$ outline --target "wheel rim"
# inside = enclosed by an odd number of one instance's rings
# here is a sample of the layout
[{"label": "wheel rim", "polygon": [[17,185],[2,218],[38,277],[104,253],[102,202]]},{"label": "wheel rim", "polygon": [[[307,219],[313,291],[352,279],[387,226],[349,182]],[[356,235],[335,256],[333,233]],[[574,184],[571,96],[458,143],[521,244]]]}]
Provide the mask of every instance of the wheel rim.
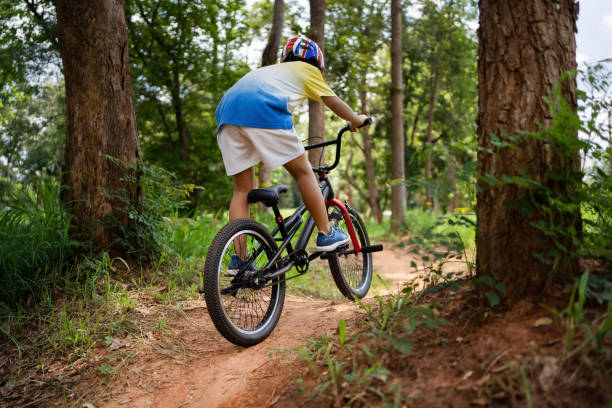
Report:
[{"label": "wheel rim", "polygon": [[244,334],[255,335],[266,330],[268,325],[273,322],[271,317],[279,302],[279,284],[274,284],[260,289],[246,288],[238,289],[235,294],[224,294],[220,292],[225,288],[229,288],[234,277],[227,274],[231,255],[236,254],[234,241],[244,237],[247,254],[250,258],[260,246],[264,248],[253,261],[253,265],[258,269],[263,268],[267,263],[272,250],[262,235],[252,230],[242,230],[232,236],[224,247],[217,274],[219,282],[218,286],[222,309],[227,321],[238,331]]},{"label": "wheel rim", "polygon": [[[368,269],[371,264],[369,257],[372,255],[360,253],[346,255],[338,254],[337,258],[343,277],[346,282],[353,290],[358,291],[362,289],[367,283]],[[349,214],[356,234],[362,246],[366,245],[365,238],[356,218]],[[348,230],[343,216],[337,213],[332,215],[332,223],[348,234]],[[353,242],[349,240],[349,247],[347,252],[354,250]]]}]

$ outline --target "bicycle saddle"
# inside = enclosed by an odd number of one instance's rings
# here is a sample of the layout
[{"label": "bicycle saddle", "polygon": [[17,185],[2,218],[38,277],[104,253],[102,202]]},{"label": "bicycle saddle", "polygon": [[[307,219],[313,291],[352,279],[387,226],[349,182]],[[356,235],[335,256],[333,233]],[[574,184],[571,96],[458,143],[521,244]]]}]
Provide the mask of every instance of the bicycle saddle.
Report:
[{"label": "bicycle saddle", "polygon": [[249,192],[247,196],[247,200],[249,204],[257,203],[258,202],[262,202],[265,206],[270,207],[277,205],[279,199],[279,195],[289,190],[284,184],[281,184],[271,186],[262,188],[254,189]]}]

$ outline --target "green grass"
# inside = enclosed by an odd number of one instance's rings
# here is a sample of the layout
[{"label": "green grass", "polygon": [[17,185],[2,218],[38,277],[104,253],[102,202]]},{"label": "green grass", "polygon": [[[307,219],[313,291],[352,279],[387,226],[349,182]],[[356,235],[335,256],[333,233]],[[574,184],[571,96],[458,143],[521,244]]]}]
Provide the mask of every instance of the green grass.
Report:
[{"label": "green grass", "polygon": [[[337,288],[330,271],[327,261],[317,259],[310,263],[308,271],[303,275],[297,278],[288,281],[287,286],[289,291],[297,294],[321,299],[336,300],[338,301],[346,299]],[[382,287],[386,287],[390,284],[378,274],[374,273],[369,293],[375,292]]]},{"label": "green grass", "polygon": [[162,227],[162,234],[166,255],[174,256],[182,260],[191,260],[195,258],[205,258],[210,244],[217,232],[224,224],[224,220],[217,215],[203,213],[192,218],[180,217],[165,217]]},{"label": "green grass", "polygon": [[[390,234],[390,218],[386,216],[380,224],[372,219],[366,220],[366,226],[372,242],[379,241],[385,241],[397,243],[401,246],[416,244],[427,251],[432,251],[440,247],[446,247],[457,252],[467,251],[472,253],[475,248],[475,224],[476,218],[475,214],[437,214],[419,209],[410,209],[406,211],[405,225],[398,234]],[[408,239],[401,240],[399,239],[407,234]]]},{"label": "green grass", "polygon": [[54,179],[46,178],[41,181],[37,181],[17,191],[0,210],[0,307],[2,314],[9,313],[16,308],[17,304],[25,298],[47,287],[57,280],[58,272],[67,265],[71,258],[71,252],[75,244],[68,235],[69,218],[64,211],[59,197],[60,189]]},{"label": "green grass", "polygon": [[411,334],[420,326],[434,331],[438,326],[448,324],[436,310],[440,305],[419,303],[421,295],[413,296],[412,287],[406,287],[400,294],[384,298],[378,296],[374,303],[359,302],[362,312],[362,318],[355,320],[353,327],[348,328],[344,319],[339,321],[337,332],[309,340],[298,352],[299,357],[307,363],[316,383],[310,394],[320,402],[330,406],[400,406],[411,401],[402,393],[401,386],[396,381],[392,381],[400,361],[407,361],[413,349]]}]

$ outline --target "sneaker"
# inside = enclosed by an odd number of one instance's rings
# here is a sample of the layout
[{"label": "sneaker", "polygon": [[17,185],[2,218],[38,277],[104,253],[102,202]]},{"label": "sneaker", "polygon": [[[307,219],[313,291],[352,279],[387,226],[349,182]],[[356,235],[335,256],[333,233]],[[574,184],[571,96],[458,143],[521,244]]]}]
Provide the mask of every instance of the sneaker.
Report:
[{"label": "sneaker", "polygon": [[[248,261],[241,259],[238,255],[234,254],[231,256],[228,270],[225,275],[229,277],[235,277],[239,271]],[[246,271],[256,271],[256,269],[251,262],[246,269]]]},{"label": "sneaker", "polygon": [[338,228],[333,226],[329,234],[325,234],[321,232],[318,233],[316,243],[316,250],[322,252],[327,252],[335,250],[336,248],[349,242],[350,238],[347,234]]}]

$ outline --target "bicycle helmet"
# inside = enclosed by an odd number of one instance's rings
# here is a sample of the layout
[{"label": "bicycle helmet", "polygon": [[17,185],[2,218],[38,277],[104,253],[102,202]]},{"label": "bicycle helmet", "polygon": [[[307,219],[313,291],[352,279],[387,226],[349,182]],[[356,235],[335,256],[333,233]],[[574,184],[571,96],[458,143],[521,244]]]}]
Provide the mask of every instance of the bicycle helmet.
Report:
[{"label": "bicycle helmet", "polygon": [[322,71],[324,70],[324,60],[323,53],[315,42],[310,39],[305,37],[296,36],[289,39],[281,52],[280,62],[299,61],[304,61],[316,67]]}]

